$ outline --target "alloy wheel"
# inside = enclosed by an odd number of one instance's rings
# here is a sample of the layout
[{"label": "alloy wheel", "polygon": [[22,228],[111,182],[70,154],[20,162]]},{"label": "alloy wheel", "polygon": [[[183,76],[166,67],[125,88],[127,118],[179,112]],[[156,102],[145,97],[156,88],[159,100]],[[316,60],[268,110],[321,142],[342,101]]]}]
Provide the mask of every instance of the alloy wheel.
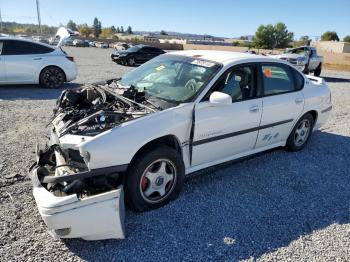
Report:
[{"label": "alloy wheel", "polygon": [[160,159],[153,162],[146,168],[141,177],[140,184],[140,193],[144,200],[150,203],[158,203],[162,201],[170,195],[174,188],[176,184],[177,175],[177,171],[174,163],[167,159]]},{"label": "alloy wheel", "polygon": [[61,86],[64,81],[64,77],[61,71],[57,69],[53,68],[49,68],[51,69],[47,69],[44,73],[42,79],[44,85],[52,88],[56,88]]},{"label": "alloy wheel", "polygon": [[311,125],[309,120],[307,119],[303,119],[299,124],[296,130],[295,131],[294,138],[294,142],[297,147],[301,146],[306,142],[310,132],[310,129]]}]

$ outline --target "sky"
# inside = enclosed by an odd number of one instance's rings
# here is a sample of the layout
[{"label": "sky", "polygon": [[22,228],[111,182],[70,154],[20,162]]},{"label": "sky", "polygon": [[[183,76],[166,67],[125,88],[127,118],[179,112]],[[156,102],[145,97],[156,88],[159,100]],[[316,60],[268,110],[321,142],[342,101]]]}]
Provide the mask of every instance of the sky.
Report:
[{"label": "sky", "polygon": [[[199,0],[122,0],[101,0],[97,1],[83,0],[40,0],[40,8],[42,24],[56,26],[67,23],[70,18],[75,22],[92,24],[95,16],[101,21],[103,27],[112,26],[131,26],[134,31],[173,31],[185,33],[208,34],[216,36],[229,37],[238,37],[242,35],[253,35],[260,24],[274,24],[278,22],[284,22],[287,26],[288,30],[294,32],[296,38],[307,35],[313,38],[319,36],[327,30],[336,31],[341,38],[350,34],[350,0],[279,0]],[[21,23],[37,23],[35,0],[0,0],[0,7],[3,21],[13,21]]]}]

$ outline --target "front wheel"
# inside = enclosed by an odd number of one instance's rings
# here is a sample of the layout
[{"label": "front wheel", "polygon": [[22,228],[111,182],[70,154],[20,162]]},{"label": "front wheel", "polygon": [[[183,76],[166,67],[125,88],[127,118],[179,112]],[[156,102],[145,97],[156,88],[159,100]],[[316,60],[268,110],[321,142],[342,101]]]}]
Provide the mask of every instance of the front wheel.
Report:
[{"label": "front wheel", "polygon": [[64,84],[65,80],[65,76],[63,72],[60,68],[52,66],[50,66],[46,68],[41,72],[39,77],[41,85],[47,88],[59,88]]},{"label": "front wheel", "polygon": [[293,129],[287,140],[286,148],[290,151],[298,151],[304,148],[306,145],[312,133],[313,128],[314,124],[314,120],[312,115],[308,113],[308,114],[304,115],[297,123]]},{"label": "front wheel", "polygon": [[125,181],[126,202],[131,208],[137,211],[143,211],[158,208],[166,204],[177,197],[181,190],[183,183],[183,179],[185,171],[184,164],[181,156],[175,149],[165,146],[160,146],[156,148],[136,157],[132,163],[126,174]]}]

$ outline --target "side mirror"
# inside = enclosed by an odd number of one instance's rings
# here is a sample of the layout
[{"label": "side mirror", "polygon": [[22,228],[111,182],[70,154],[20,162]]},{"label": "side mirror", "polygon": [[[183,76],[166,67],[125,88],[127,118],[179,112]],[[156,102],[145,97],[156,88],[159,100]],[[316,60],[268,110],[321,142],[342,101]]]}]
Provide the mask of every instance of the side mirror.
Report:
[{"label": "side mirror", "polygon": [[209,100],[210,102],[213,106],[230,105],[232,104],[232,97],[229,95],[225,93],[214,91],[210,96]]}]

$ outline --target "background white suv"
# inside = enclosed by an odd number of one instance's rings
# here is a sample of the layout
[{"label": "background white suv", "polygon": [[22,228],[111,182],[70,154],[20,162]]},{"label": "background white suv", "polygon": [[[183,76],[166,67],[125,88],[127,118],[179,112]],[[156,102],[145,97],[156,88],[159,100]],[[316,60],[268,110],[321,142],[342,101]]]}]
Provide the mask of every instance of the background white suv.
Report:
[{"label": "background white suv", "polygon": [[8,37],[0,39],[0,84],[39,84],[45,87],[52,88],[58,88],[62,86],[64,82],[72,81],[76,78],[77,74],[76,66],[74,62],[74,58],[67,55],[60,47],[63,41],[61,41],[55,48],[46,44],[36,42],[29,40]]}]

